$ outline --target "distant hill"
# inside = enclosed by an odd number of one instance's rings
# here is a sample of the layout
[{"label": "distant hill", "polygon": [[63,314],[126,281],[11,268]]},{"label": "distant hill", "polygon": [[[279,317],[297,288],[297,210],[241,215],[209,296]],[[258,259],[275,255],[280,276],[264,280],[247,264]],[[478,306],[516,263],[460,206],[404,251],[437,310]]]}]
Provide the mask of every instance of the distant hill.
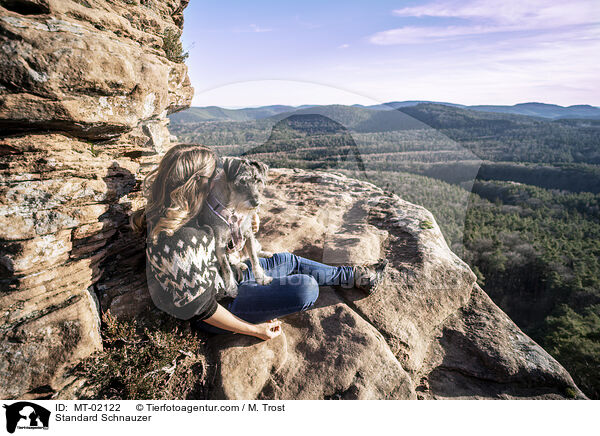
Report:
[{"label": "distant hill", "polygon": [[[210,121],[248,121],[288,115],[292,113],[300,114],[309,109],[310,113],[314,113],[322,110],[324,115],[328,115],[331,111],[335,111],[344,117],[354,118],[358,116],[359,118],[366,119],[371,117],[373,111],[387,111],[404,107],[413,106],[422,103],[429,103],[431,102],[411,101],[405,102],[392,102],[379,105],[367,106],[357,104],[352,106],[338,105],[308,105],[296,106],[276,105],[253,108],[231,109],[220,108],[216,106],[202,107],[191,107],[183,111],[170,115],[169,118],[173,124],[180,124]],[[438,103],[450,106],[463,107],[449,103]]]},{"label": "distant hill", "polygon": [[[417,130],[441,133],[445,139],[451,139],[483,160],[499,162],[519,162],[563,164],[600,164],[600,153],[597,146],[600,141],[600,119],[556,119],[508,113],[497,113],[450,106],[443,104],[422,103],[400,107],[396,110],[375,110],[364,107],[339,105],[317,106],[295,109],[288,106],[219,111],[220,108],[192,108],[190,113],[198,117],[198,122],[172,122],[171,131],[183,141],[191,141],[229,147],[228,151],[233,153],[232,144],[246,143],[245,151],[264,142],[264,129],[290,117],[316,121],[305,123],[305,129],[319,131],[324,126],[314,115],[328,118],[358,134],[366,134],[374,146],[390,148],[389,153],[398,151],[397,147],[402,145],[397,132]],[[263,115],[278,111],[284,111],[267,117]],[[428,162],[435,160],[430,156]],[[433,141],[434,135],[428,141]]]},{"label": "distant hill", "polygon": [[575,105],[566,107],[552,104],[540,103],[533,102],[527,103],[522,103],[511,106],[499,105],[475,105],[469,106],[445,102],[421,101],[405,101],[401,102],[391,102],[378,105],[366,106],[367,108],[375,110],[387,110],[398,109],[415,106],[422,104],[435,104],[484,112],[499,113],[530,116],[543,118],[556,119],[600,119],[600,108],[589,105]]},{"label": "distant hill", "polygon": [[[433,104],[465,109],[481,112],[521,115],[550,119],[600,119],[600,108],[589,105],[575,105],[566,107],[557,105],[541,103],[522,103],[511,106],[493,105],[482,105],[468,106],[445,102],[419,101],[397,101],[376,105],[366,106],[357,104],[350,106],[333,105],[321,106],[326,108],[339,107],[355,108],[378,111],[387,111],[411,107],[423,104]],[[273,105],[254,108],[228,109],[215,106],[203,107],[192,107],[186,110],[168,116],[174,124],[191,123],[206,121],[248,121],[262,119],[282,114],[295,112],[308,108],[315,108],[316,105],[291,106],[285,105]]]},{"label": "distant hill", "polygon": [[169,117],[173,123],[191,123],[205,121],[246,121],[267,118],[271,116],[287,112],[291,112],[309,106],[307,105],[297,107],[282,105],[272,105],[255,108],[231,109],[220,108],[216,106],[202,107],[191,107],[183,111],[170,115]]},{"label": "distant hill", "polygon": [[445,102],[425,101],[403,101],[399,102],[395,100],[394,102],[382,103],[384,104],[366,106],[356,105],[357,106],[365,107],[369,109],[376,110],[390,110],[414,106],[421,104],[439,104],[454,107],[458,107],[463,108],[468,107],[463,105]]},{"label": "distant hill", "polygon": [[422,101],[405,101],[401,102],[391,102],[378,105],[366,106],[367,108],[375,110],[386,110],[399,109],[416,106],[422,104],[435,104],[459,108],[468,109],[481,112],[502,113],[506,114],[521,115],[553,119],[600,119],[600,108],[589,105],[575,105],[566,107],[552,104],[540,103],[522,103],[511,106],[495,105],[477,105],[469,106],[444,102]]},{"label": "distant hill", "polygon": [[436,104],[422,104],[400,109],[400,111],[443,133],[450,138],[468,148],[483,159],[497,161],[526,162],[600,164],[600,156],[597,145],[600,140],[600,120],[588,119],[552,119],[505,113],[495,113],[452,107]]},{"label": "distant hill", "polygon": [[374,132],[395,131],[399,130],[424,128],[428,127],[416,119],[399,111],[375,111],[361,106],[327,105],[325,106],[314,106],[297,109],[292,112],[286,112],[275,115],[270,118],[276,121],[282,120],[293,115],[320,115],[331,119],[343,124],[346,128],[350,128],[358,132]]},{"label": "distant hill", "polygon": [[544,118],[559,119],[569,118],[574,119],[600,119],[600,108],[588,105],[576,105],[565,107],[557,105],[541,103],[522,103],[511,106],[496,106],[492,105],[470,106],[467,109],[486,112],[505,113],[540,117]]}]

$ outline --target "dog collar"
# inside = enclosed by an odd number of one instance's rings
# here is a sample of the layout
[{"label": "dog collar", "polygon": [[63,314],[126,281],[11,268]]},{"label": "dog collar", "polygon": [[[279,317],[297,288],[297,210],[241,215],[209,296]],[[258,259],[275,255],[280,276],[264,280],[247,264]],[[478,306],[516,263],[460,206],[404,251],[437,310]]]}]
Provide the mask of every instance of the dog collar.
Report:
[{"label": "dog collar", "polygon": [[227,249],[229,253],[241,251],[245,243],[245,239],[241,233],[241,227],[242,217],[226,207],[217,199],[215,195],[211,192],[208,196],[206,201],[211,211],[227,224],[230,230],[232,240],[227,244]]}]

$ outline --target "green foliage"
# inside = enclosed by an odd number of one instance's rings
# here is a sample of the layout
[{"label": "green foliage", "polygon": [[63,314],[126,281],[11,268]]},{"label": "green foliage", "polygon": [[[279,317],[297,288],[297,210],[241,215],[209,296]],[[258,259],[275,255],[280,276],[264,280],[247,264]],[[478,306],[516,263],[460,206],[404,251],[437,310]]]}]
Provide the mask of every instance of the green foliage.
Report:
[{"label": "green foliage", "polygon": [[522,162],[583,163],[600,164],[600,153],[597,146],[600,141],[600,126],[597,121],[585,120],[560,120],[552,121],[517,115],[508,115],[472,111],[435,104],[422,104],[412,107],[400,108],[401,111],[442,132],[452,139],[459,142],[484,160]]},{"label": "green foliage", "polygon": [[476,181],[465,225],[465,259],[485,281],[485,290],[522,329],[540,343],[567,368],[583,391],[592,398],[600,398],[600,379],[597,375],[600,363],[598,310],[600,301],[600,194],[548,190],[532,186],[507,182],[489,181]]},{"label": "green foliage", "polygon": [[100,153],[100,151],[96,150],[94,147],[94,143],[90,142],[89,143],[89,150],[91,154],[95,157],[97,157]]},{"label": "green foliage", "polygon": [[422,220],[419,225],[421,229],[431,229],[434,227],[432,222],[429,220]]},{"label": "green foliage", "polygon": [[600,305],[588,306],[581,314],[566,306],[562,305],[556,316],[549,317],[546,321],[547,334],[543,344],[549,352],[570,369],[578,386],[592,398],[600,398]]},{"label": "green foliage", "polygon": [[565,390],[565,394],[568,398],[573,399],[574,399],[577,397],[577,393],[573,388],[569,387],[568,386]]},{"label": "green foliage", "polygon": [[[513,294],[519,296],[513,304],[505,303],[505,309],[523,328],[536,327],[559,304],[563,302],[581,307],[600,301],[600,194],[551,191],[536,187],[505,182],[476,182],[473,188],[479,196],[473,196],[466,220],[465,244],[468,250],[466,260],[479,268],[488,281],[487,291],[494,297]],[[526,299],[535,306],[526,310]],[[519,310],[512,306],[522,306]]]},{"label": "green foliage", "polygon": [[179,63],[183,63],[188,58],[189,54],[188,52],[184,52],[183,49],[182,44],[179,37],[179,33],[171,28],[169,28],[164,31],[162,39],[163,39],[163,49],[165,52],[167,59],[173,62]]},{"label": "green foliage", "polygon": [[203,386],[203,373],[207,370],[202,354],[203,350],[201,341],[192,335],[181,333],[171,320],[167,320],[160,326],[152,328],[138,326],[137,321],[127,322],[120,322],[108,312],[103,315],[103,327],[102,332],[104,350],[93,355],[79,364],[75,369],[75,374],[87,380],[86,386],[90,398],[99,399],[180,399],[184,396],[198,395]]}]

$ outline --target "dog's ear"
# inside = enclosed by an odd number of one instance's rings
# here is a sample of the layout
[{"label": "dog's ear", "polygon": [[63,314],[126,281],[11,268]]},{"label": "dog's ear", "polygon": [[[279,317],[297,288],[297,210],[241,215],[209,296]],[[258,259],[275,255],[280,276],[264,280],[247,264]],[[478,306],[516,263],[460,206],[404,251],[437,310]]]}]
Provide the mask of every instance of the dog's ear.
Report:
[{"label": "dog's ear", "polygon": [[238,158],[231,157],[227,157],[222,159],[223,165],[223,170],[228,180],[231,181],[235,179],[241,168],[242,160]]},{"label": "dog's ear", "polygon": [[266,177],[268,171],[268,167],[265,163],[258,161],[250,161],[250,163],[258,169],[260,174],[264,177]]}]

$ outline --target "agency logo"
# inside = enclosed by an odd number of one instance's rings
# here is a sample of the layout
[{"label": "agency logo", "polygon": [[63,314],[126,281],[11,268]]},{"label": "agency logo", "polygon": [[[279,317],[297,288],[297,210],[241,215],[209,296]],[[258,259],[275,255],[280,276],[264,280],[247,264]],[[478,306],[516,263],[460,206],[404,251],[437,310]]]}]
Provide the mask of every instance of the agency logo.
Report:
[{"label": "agency logo", "polygon": [[9,433],[14,433],[16,429],[48,429],[51,412],[43,407],[31,402],[21,401],[8,405],[2,405],[6,410],[6,428]]}]

